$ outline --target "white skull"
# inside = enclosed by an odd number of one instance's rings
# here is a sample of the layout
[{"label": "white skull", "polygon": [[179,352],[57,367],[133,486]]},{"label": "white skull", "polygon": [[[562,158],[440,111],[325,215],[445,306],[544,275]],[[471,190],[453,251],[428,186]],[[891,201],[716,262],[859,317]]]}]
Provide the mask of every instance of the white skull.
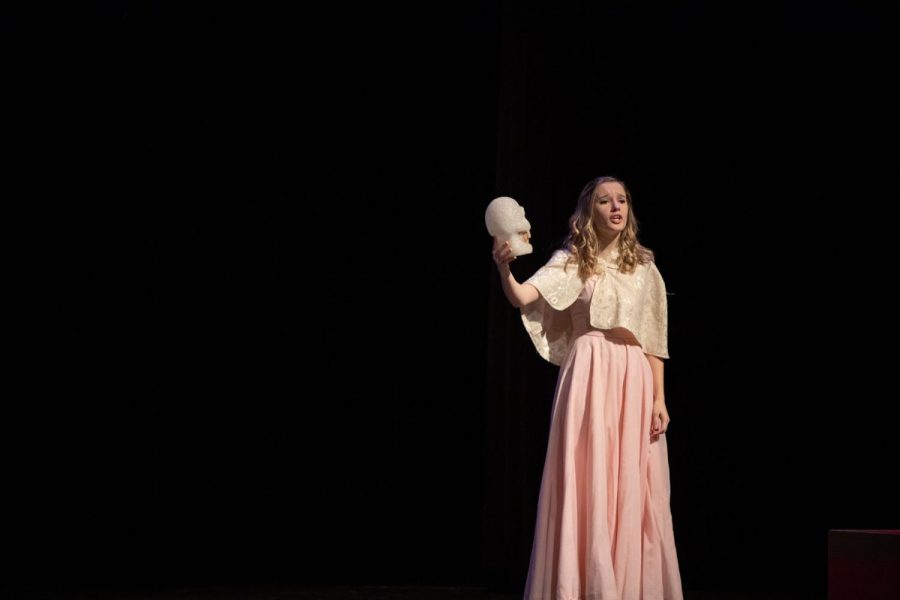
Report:
[{"label": "white skull", "polygon": [[498,246],[506,242],[510,242],[512,253],[516,256],[532,253],[533,249],[528,242],[531,236],[530,230],[531,226],[525,216],[525,209],[510,197],[498,197],[491,201],[486,210],[485,221],[488,231],[495,239]]}]

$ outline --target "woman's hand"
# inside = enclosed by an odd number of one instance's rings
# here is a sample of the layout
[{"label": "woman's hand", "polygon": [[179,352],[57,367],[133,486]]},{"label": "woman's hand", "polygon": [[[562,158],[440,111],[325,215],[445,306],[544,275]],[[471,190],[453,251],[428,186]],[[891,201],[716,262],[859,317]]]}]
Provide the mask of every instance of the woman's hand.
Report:
[{"label": "woman's hand", "polygon": [[495,238],[493,253],[493,259],[501,273],[506,273],[509,269],[509,265],[516,257],[512,252],[509,242],[498,245],[498,240]]},{"label": "woman's hand", "polygon": [[668,427],[670,420],[668,412],[665,403],[663,399],[655,399],[653,405],[651,427],[651,438],[654,442],[659,439],[659,435],[665,433]]},{"label": "woman's hand", "polygon": [[500,244],[495,237],[493,253],[493,257],[498,269],[502,288],[505,295],[513,307],[520,308],[538,300],[540,294],[537,288],[528,282],[520,284],[516,281],[510,269],[510,264],[516,257],[513,253],[509,242]]}]

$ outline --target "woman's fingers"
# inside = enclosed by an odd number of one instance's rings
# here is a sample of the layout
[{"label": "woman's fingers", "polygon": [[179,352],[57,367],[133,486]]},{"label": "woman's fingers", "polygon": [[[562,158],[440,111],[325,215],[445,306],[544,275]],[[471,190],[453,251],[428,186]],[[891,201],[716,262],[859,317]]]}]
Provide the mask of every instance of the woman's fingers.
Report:
[{"label": "woman's fingers", "polygon": [[508,243],[505,244],[494,250],[493,249],[492,255],[494,260],[498,265],[511,262],[517,258],[512,253],[512,251]]},{"label": "woman's fingers", "polygon": [[669,423],[670,423],[670,419],[664,418],[663,418],[661,422],[661,426],[659,432],[660,433],[664,433],[667,431]]},{"label": "woman's fingers", "polygon": [[653,416],[651,427],[651,435],[658,435],[666,432],[668,428],[670,421],[663,413],[661,413]]},{"label": "woman's fingers", "polygon": [[509,242],[505,242],[505,243],[496,248],[491,252],[494,260],[498,265],[511,262],[517,258],[513,253]]}]

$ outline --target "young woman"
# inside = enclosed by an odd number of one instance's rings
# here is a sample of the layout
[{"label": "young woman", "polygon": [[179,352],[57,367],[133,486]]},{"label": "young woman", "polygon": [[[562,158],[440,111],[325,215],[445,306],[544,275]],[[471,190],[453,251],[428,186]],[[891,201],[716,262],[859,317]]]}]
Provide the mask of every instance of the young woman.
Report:
[{"label": "young woman", "polygon": [[511,253],[507,243],[493,251],[507,300],[521,311],[522,320],[540,356],[560,367],[551,416],[551,426],[537,509],[536,525],[524,600],[682,600],[682,592],[670,507],[670,488],[666,436],[670,420],[665,401],[663,359],[667,358],[667,306],[665,285],[649,250],[638,243],[636,220],[629,192],[621,180],[602,176],[585,185],[569,223],[569,236],[548,262],[524,283],[518,283],[510,271]]}]

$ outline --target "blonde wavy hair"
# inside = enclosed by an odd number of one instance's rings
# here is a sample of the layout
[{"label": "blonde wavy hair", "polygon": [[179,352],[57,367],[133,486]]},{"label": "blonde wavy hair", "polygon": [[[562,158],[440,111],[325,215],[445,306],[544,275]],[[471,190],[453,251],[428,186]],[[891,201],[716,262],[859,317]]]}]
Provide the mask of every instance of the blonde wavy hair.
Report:
[{"label": "blonde wavy hair", "polygon": [[580,278],[585,280],[598,270],[598,262],[597,256],[600,251],[600,241],[595,230],[594,215],[594,206],[598,198],[596,189],[603,183],[616,182],[622,185],[625,190],[627,202],[627,225],[619,236],[617,247],[619,254],[617,262],[620,271],[627,273],[633,272],[638,264],[646,264],[654,260],[653,252],[639,243],[637,238],[638,224],[635,214],[630,191],[622,180],[609,176],[598,177],[587,183],[580,194],[575,212],[569,219],[569,232],[563,243],[563,247],[571,253],[563,268],[567,269],[570,262],[576,261]]}]

